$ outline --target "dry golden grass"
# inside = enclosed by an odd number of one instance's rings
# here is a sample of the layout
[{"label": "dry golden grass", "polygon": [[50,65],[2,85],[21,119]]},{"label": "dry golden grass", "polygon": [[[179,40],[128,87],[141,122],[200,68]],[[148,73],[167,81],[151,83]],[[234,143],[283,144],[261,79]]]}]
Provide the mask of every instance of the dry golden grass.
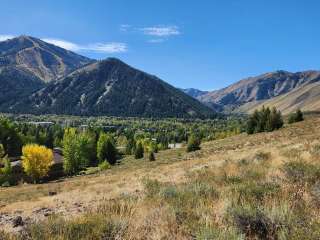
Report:
[{"label": "dry golden grass", "polygon": [[[146,159],[136,160],[130,157],[124,159],[121,164],[99,174],[75,177],[58,182],[38,185],[24,185],[0,190],[0,213],[16,214],[36,220],[47,219],[34,211],[41,207],[51,209],[55,217],[35,225],[31,225],[26,231],[31,239],[184,239],[317,239],[320,235],[320,187],[317,179],[318,173],[315,169],[320,166],[320,128],[320,119],[315,116],[303,122],[291,125],[279,131],[248,136],[245,134],[202,144],[202,150],[192,153],[185,153],[184,149],[163,151],[157,154],[155,162],[150,162]],[[56,191],[58,195],[51,197],[47,196],[49,191]],[[2,225],[3,230],[13,230],[8,226]],[[286,163],[301,163],[294,166]],[[298,181],[294,175],[298,173]]]}]

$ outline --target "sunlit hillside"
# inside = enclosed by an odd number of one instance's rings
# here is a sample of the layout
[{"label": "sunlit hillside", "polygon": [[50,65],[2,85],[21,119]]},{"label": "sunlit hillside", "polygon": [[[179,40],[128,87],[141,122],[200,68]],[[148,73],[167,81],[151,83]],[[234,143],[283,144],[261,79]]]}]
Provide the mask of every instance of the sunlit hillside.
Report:
[{"label": "sunlit hillside", "polygon": [[[136,160],[128,156],[121,164],[101,173],[84,176],[79,176],[46,184],[36,185],[24,185],[0,190],[1,228],[9,233],[16,232],[12,227],[11,220],[20,216],[26,221],[26,229],[21,239],[29,237],[33,239],[246,239],[320,239],[320,187],[319,183],[320,171],[320,117],[314,116],[302,122],[287,126],[280,130],[269,133],[261,133],[248,136],[244,134],[220,140],[203,143],[200,151],[186,153],[184,148],[162,151],[156,154],[156,161],[151,162],[147,159]],[[56,192],[57,195],[49,196],[49,192]]]}]

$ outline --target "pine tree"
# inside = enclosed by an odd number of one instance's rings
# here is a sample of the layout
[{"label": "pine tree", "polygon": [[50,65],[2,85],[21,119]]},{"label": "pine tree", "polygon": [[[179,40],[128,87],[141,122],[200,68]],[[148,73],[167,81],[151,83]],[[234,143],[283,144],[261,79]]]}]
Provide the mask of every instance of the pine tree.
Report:
[{"label": "pine tree", "polygon": [[155,152],[151,151],[149,153],[149,161],[155,161],[156,160],[155,157],[154,153]]},{"label": "pine tree", "polygon": [[135,152],[135,159],[140,159],[144,157],[144,149],[141,142],[139,142],[136,147]]},{"label": "pine tree", "polygon": [[196,151],[201,149],[200,146],[201,142],[199,138],[194,135],[191,135],[188,140],[187,151],[188,152]]},{"label": "pine tree", "polygon": [[296,109],[298,110],[294,113],[291,113],[288,118],[288,123],[291,124],[296,122],[303,121],[304,119],[302,111],[300,109]]},{"label": "pine tree", "polygon": [[253,134],[255,131],[256,126],[257,122],[255,120],[253,116],[250,116],[247,122],[246,130],[247,134]]},{"label": "pine tree", "polygon": [[255,111],[249,118],[247,122],[246,133],[250,134],[267,131],[273,131],[273,130],[281,128],[283,125],[283,121],[282,117],[281,112],[276,110],[275,106],[271,111],[267,106],[267,108],[263,107],[259,112],[259,110],[255,110]]},{"label": "pine tree", "polygon": [[45,146],[52,149],[54,146],[54,138],[53,133],[51,129],[48,129],[47,132],[46,137],[44,143]]},{"label": "pine tree", "polygon": [[112,165],[116,163],[117,157],[117,150],[114,144],[112,137],[104,133],[101,133],[97,144],[97,156],[101,164],[103,161],[107,161],[108,163]]}]

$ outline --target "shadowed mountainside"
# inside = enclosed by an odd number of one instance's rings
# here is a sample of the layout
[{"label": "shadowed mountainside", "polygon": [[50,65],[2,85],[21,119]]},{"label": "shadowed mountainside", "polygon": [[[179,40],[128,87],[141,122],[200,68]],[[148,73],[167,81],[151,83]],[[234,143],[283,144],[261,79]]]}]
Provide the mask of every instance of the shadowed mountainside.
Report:
[{"label": "shadowed mountainside", "polygon": [[28,98],[12,106],[13,112],[24,112],[41,114],[46,113],[84,115],[102,115],[125,116],[164,117],[206,117],[214,115],[213,111],[194,99],[156,77],[135,69],[115,58],[110,58],[106,60],[93,63],[75,71],[62,80],[50,83],[44,88],[38,91]]}]

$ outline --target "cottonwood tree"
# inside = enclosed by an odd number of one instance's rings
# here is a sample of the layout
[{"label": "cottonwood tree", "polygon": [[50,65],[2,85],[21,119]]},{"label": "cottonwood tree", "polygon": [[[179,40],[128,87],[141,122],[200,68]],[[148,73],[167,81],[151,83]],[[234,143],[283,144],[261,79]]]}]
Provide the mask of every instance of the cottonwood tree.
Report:
[{"label": "cottonwood tree", "polygon": [[31,144],[24,146],[22,149],[22,165],[24,170],[27,175],[31,177],[34,182],[38,182],[42,177],[46,176],[50,168],[53,163],[53,154],[52,150],[47,148],[44,146],[40,146],[36,144]]}]

